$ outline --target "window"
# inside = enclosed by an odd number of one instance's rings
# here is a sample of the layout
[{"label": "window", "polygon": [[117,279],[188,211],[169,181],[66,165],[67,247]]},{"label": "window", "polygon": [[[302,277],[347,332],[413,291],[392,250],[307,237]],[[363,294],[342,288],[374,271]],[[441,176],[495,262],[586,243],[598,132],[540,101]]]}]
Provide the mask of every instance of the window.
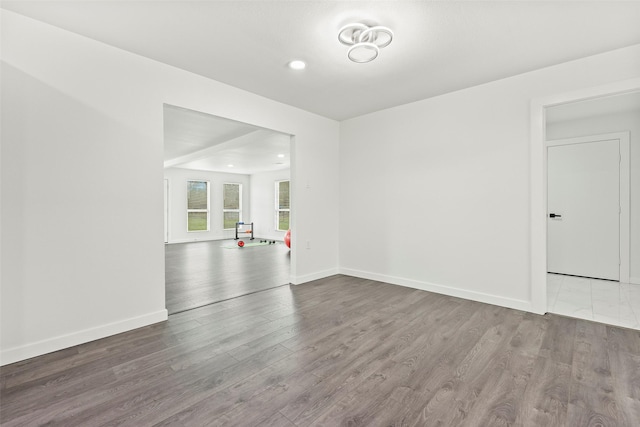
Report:
[{"label": "window", "polygon": [[187,203],[188,225],[188,231],[209,231],[209,182],[205,181],[187,181]]},{"label": "window", "polygon": [[223,190],[223,217],[224,229],[235,229],[236,223],[242,221],[241,203],[242,197],[242,185],[234,183],[225,183]]},{"label": "window", "polygon": [[290,197],[289,195],[290,181],[286,180],[287,181],[276,181],[276,196],[275,200],[276,208],[276,230],[281,231],[286,231],[289,229],[290,207]]}]

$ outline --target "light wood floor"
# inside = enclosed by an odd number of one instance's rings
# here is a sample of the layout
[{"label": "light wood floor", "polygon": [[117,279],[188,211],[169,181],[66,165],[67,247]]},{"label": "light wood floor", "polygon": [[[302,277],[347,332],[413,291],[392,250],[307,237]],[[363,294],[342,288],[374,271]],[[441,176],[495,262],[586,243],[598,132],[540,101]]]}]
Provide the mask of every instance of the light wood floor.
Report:
[{"label": "light wood floor", "polygon": [[151,426],[155,425],[190,426],[218,425],[251,426],[640,426],[640,332],[552,315],[540,316],[504,308],[346,276],[336,276],[304,285],[280,287],[173,315],[169,321],[4,367],[1,371],[1,422],[3,426],[95,426],[108,425]]},{"label": "light wood floor", "polygon": [[[165,245],[165,271],[166,307],[171,314],[282,285],[288,284],[290,279],[290,250],[281,242],[269,245],[245,247],[238,250],[235,240],[219,240]],[[247,244],[261,241],[257,238],[252,241],[246,239]]]}]

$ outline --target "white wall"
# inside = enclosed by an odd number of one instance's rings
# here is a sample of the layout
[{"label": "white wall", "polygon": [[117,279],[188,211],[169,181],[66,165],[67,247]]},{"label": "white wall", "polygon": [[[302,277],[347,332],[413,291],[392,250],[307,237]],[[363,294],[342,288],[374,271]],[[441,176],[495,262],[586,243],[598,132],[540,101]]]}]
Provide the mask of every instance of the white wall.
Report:
[{"label": "white wall", "polygon": [[[529,99],[594,86],[640,76],[640,45],[633,46],[356,118],[341,124],[2,10],[2,163],[0,355],[2,365],[164,319],[163,192],[163,102],[294,135],[292,147],[293,223],[292,282],[301,283],[338,272],[338,250],[341,272],[524,309],[530,309],[529,242]],[[296,250],[299,242],[308,242],[311,249]]]},{"label": "white wall", "polygon": [[546,132],[547,139],[561,139],[625,131],[630,131],[630,276],[633,283],[640,284],[640,111],[636,111],[609,115],[603,115],[576,120],[570,120],[547,125]]},{"label": "white wall", "polygon": [[311,249],[292,252],[292,281],[297,284],[337,272],[338,216],[338,150],[339,126],[337,122],[144,58],[39,22],[2,9],[2,155],[1,271],[0,359],[5,364],[165,319],[163,217],[163,103],[174,105],[295,135],[292,151],[292,172],[299,184],[293,187],[298,239],[312,241]]},{"label": "white wall", "polygon": [[551,67],[359,117],[341,123],[340,158],[340,270],[346,274],[386,281],[526,310],[532,310],[530,270],[530,99],[580,89],[640,76],[640,44],[631,47]]},{"label": "white wall", "polygon": [[252,174],[250,180],[251,196],[250,200],[251,210],[251,217],[254,222],[254,234],[258,237],[283,241],[285,232],[283,231],[277,231],[275,228],[276,221],[275,200],[275,181],[290,180],[290,171],[288,169],[279,171]]},{"label": "white wall", "polygon": [[[164,177],[169,180],[169,195],[168,199],[169,211],[169,243],[179,243],[197,241],[235,238],[235,229],[223,230],[223,183],[237,183],[242,184],[242,202],[243,218],[244,222],[250,222],[250,175],[200,171],[177,168],[166,168],[164,172]],[[201,180],[210,182],[210,231],[188,232],[187,227],[187,180]]]}]

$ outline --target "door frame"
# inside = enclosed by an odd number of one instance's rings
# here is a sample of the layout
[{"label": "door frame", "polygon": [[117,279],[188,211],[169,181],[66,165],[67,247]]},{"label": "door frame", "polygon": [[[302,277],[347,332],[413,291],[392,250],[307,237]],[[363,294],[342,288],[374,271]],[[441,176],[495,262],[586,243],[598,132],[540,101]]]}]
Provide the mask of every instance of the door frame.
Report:
[{"label": "door frame", "polygon": [[169,218],[170,195],[169,180],[168,178],[164,178],[164,243],[169,243],[169,233],[170,229]]},{"label": "door frame", "polygon": [[547,312],[547,274],[546,261],[547,255],[546,236],[547,214],[546,174],[545,111],[547,107],[597,98],[634,92],[640,90],[640,77],[599,86],[532,99],[530,105],[530,269],[530,287],[531,309],[534,313],[543,314]]},{"label": "door frame", "polygon": [[[556,146],[579,144],[613,140],[618,140],[620,157],[619,176],[619,203],[620,207],[619,224],[619,281],[623,283],[628,283],[630,275],[630,131],[619,132],[570,138],[554,140],[546,140],[545,165],[545,173],[548,173],[547,164],[548,148]],[[547,188],[545,185],[545,193],[547,193]]]}]

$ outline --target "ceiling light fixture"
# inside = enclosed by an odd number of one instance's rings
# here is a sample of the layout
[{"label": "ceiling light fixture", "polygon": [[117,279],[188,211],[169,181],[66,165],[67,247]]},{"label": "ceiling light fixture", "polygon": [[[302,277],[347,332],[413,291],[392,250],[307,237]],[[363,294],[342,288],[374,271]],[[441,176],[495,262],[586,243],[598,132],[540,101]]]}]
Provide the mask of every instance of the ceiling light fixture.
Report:
[{"label": "ceiling light fixture", "polygon": [[298,60],[294,60],[290,62],[289,61],[288,67],[294,70],[302,70],[306,68],[306,65],[304,61]]},{"label": "ceiling light fixture", "polygon": [[283,158],[286,156],[283,154],[278,154],[277,157],[279,158]]},{"label": "ceiling light fixture", "polygon": [[389,28],[381,26],[370,26],[360,23],[352,23],[344,26],[339,30],[338,39],[341,43],[350,47],[347,53],[348,58],[353,62],[364,63],[374,60],[379,54],[380,49],[389,45],[393,39],[393,33]]}]

